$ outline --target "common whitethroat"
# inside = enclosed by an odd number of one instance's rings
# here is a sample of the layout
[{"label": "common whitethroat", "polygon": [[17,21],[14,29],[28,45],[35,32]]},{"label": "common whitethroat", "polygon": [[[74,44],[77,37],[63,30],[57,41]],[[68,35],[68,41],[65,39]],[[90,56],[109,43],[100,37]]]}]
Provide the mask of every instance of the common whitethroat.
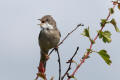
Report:
[{"label": "common whitethroat", "polygon": [[37,19],[40,20],[41,23],[40,24],[41,29],[38,40],[39,40],[39,45],[41,50],[40,54],[41,54],[39,67],[38,68],[40,73],[45,73],[46,66],[46,62],[48,58],[48,53],[51,48],[55,48],[59,42],[60,40],[60,36],[61,36],[59,31],[56,25],[56,22],[51,15],[47,15],[43,16],[41,19]]}]

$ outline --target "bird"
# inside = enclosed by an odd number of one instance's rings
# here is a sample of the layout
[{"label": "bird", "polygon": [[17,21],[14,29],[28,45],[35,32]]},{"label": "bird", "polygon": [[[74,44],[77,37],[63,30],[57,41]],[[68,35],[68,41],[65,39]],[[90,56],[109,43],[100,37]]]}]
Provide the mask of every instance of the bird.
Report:
[{"label": "bird", "polygon": [[60,40],[61,35],[60,32],[57,27],[56,22],[51,15],[47,15],[43,16],[41,19],[37,19],[40,20],[41,23],[39,24],[41,28],[41,30],[39,34],[38,40],[41,51],[40,52],[41,56],[40,59],[40,63],[38,69],[40,73],[45,73],[46,67],[46,63],[49,57],[48,54],[49,50],[56,47],[58,44]]}]

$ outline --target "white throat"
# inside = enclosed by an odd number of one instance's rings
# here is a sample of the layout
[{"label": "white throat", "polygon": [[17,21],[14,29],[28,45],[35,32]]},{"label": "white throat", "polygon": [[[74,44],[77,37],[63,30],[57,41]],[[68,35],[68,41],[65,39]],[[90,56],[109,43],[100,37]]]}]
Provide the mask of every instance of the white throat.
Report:
[{"label": "white throat", "polygon": [[44,29],[54,29],[53,25],[50,25],[50,24],[46,22],[47,23],[43,23],[43,25],[41,27]]}]

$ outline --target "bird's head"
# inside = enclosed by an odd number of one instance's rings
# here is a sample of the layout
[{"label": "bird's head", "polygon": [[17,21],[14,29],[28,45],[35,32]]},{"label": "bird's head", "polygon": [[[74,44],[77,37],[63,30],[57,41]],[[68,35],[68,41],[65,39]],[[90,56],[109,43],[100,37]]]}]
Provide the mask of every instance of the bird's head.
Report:
[{"label": "bird's head", "polygon": [[46,29],[55,29],[56,27],[56,22],[51,15],[47,15],[43,16],[41,19],[37,19],[40,20],[41,23],[40,24],[41,28]]}]

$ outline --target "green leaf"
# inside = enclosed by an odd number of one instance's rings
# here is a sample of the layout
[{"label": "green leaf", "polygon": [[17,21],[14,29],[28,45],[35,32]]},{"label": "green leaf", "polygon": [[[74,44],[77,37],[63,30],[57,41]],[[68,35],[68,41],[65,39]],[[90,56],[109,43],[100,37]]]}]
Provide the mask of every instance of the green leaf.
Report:
[{"label": "green leaf", "polygon": [[91,43],[94,44],[95,43],[94,40],[91,39],[90,35],[89,26],[87,29],[86,27],[81,35],[88,37]]},{"label": "green leaf", "polygon": [[116,31],[116,32],[120,32],[119,28],[117,26],[115,19],[113,18],[110,22],[114,27]]},{"label": "green leaf", "polygon": [[105,44],[106,42],[109,43],[112,41],[111,38],[111,33],[108,31],[103,31],[105,32],[99,31],[99,38],[101,38]]},{"label": "green leaf", "polygon": [[112,15],[114,13],[114,9],[112,8],[109,9],[109,10]]},{"label": "green leaf", "polygon": [[120,11],[120,3],[118,3],[118,8]]},{"label": "green leaf", "polygon": [[101,19],[101,23],[100,23],[102,27],[106,25],[105,24],[107,23],[107,20],[105,19]]},{"label": "green leaf", "polygon": [[99,38],[102,38],[103,36],[103,32],[102,31],[98,31],[99,35]]},{"label": "green leaf", "polygon": [[107,52],[106,50],[100,50],[98,53],[109,66],[112,62],[110,59],[110,57]]},{"label": "green leaf", "polygon": [[85,29],[84,30],[83,32],[82,35],[90,38],[89,31],[89,27]]},{"label": "green leaf", "polygon": [[108,43],[112,41],[111,38],[111,33],[108,31],[104,31],[103,36],[104,34],[103,39],[103,41],[105,42],[109,42]]}]

